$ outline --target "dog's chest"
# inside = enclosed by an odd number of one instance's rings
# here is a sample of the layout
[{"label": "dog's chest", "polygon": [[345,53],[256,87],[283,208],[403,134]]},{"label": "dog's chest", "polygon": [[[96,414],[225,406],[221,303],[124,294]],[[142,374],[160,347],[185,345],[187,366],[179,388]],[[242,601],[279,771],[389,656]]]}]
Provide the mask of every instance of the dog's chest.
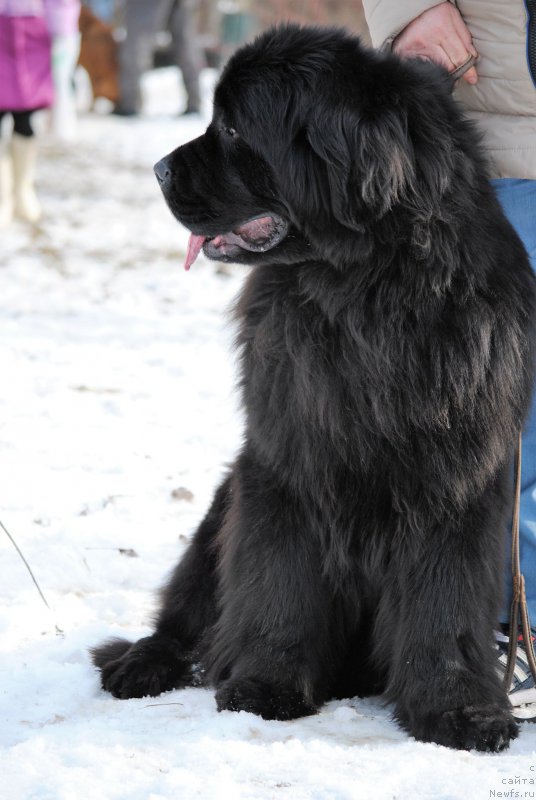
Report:
[{"label": "dog's chest", "polygon": [[315,302],[298,290],[297,283],[279,281],[248,286],[239,307],[240,330],[238,340],[241,352],[243,398],[250,435],[277,448],[299,468],[318,468],[318,462],[329,463],[338,469],[348,468],[353,473],[361,471],[378,449],[377,437],[381,432],[375,417],[378,413],[378,396],[385,395],[388,382],[393,380],[381,363],[382,356],[377,344],[366,339],[366,332],[358,326],[359,310],[346,307],[342,313],[330,319]]}]

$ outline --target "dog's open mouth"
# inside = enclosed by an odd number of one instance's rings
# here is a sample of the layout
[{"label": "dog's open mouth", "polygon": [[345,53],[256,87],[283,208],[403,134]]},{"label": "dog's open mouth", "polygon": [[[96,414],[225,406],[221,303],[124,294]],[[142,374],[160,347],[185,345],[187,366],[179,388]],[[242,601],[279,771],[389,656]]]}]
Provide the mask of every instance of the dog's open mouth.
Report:
[{"label": "dog's open mouth", "polygon": [[207,236],[191,234],[190,237],[184,266],[188,271],[202,249],[209,258],[226,260],[228,256],[230,261],[237,252],[237,248],[252,252],[263,252],[271,249],[281,242],[288,232],[289,223],[280,216],[273,214],[268,214],[245,221],[229,232],[211,236]]}]

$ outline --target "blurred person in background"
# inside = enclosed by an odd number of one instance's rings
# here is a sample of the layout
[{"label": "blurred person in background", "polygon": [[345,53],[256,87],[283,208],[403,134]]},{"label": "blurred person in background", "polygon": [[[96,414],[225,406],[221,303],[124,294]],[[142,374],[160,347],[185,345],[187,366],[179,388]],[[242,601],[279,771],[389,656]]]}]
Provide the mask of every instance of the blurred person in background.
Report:
[{"label": "blurred person in background", "polygon": [[35,110],[50,107],[53,101],[53,88],[51,58],[51,38],[46,18],[44,0],[0,0],[0,127],[7,112],[13,116],[13,133],[9,142],[0,129],[0,227],[5,228],[11,221],[14,214],[26,221],[36,222],[42,213],[35,191],[34,179],[37,149],[32,122],[32,114]]},{"label": "blurred person in background", "polygon": [[[71,138],[74,132],[74,104],[72,76],[77,57],[80,4],[78,0],[0,0],[0,228],[7,228],[14,215],[33,224],[41,217],[41,207],[35,191],[35,173],[37,154],[37,145],[31,115],[37,110],[52,107],[53,128],[57,135]],[[13,132],[10,140],[1,129],[2,121],[8,112],[13,117]]]},{"label": "blurred person in background", "polygon": [[80,50],[79,20],[81,5],[80,0],[45,0],[47,21],[52,38],[52,72],[54,88],[54,100],[51,112],[51,128],[56,138],[66,142],[74,140],[76,133],[76,107],[73,78]]},{"label": "blurred person in background", "polygon": [[156,34],[165,30],[171,34],[173,57],[181,71],[187,96],[187,104],[183,114],[200,113],[200,101],[199,77],[203,64],[203,57],[197,41],[195,25],[195,13],[197,9],[197,0],[126,0],[124,10],[124,23],[126,31],[126,38],[121,47],[119,61],[119,100],[113,113],[123,116],[132,116],[138,114],[141,109],[141,97],[140,84],[142,73],[152,65],[152,57]]}]

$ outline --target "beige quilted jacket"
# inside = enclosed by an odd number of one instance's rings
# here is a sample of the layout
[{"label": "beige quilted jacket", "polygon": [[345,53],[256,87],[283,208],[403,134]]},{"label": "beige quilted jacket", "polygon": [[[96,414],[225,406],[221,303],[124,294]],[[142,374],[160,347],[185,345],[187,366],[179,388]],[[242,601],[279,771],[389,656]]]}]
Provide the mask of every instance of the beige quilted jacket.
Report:
[{"label": "beige quilted jacket", "polygon": [[[484,132],[484,142],[489,152],[493,177],[536,178],[536,0],[457,0],[455,4],[462,15],[472,35],[474,45],[480,55],[477,70],[480,79],[474,87],[460,80],[455,91],[456,96],[471,117],[477,121]],[[373,45],[379,47],[387,45],[410,21],[438,3],[428,0],[362,0]]]}]

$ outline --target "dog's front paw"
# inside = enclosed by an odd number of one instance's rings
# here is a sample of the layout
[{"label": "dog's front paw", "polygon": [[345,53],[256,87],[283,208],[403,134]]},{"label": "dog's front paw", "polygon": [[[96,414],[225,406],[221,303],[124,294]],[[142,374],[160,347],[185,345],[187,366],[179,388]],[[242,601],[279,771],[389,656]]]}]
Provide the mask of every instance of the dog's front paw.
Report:
[{"label": "dog's front paw", "polygon": [[499,752],[506,749],[511,741],[518,736],[518,726],[509,711],[498,705],[472,705],[434,715],[430,715],[419,724],[408,726],[408,730],[418,739],[437,743],[451,748],[465,750],[476,750],[486,752]]},{"label": "dog's front paw", "polygon": [[[121,648],[118,643],[110,643],[92,651],[94,663],[101,671],[101,683],[103,688],[118,699],[138,698],[146,696],[155,696],[163,692],[186,685],[191,673],[189,661],[185,660],[184,653],[176,642],[154,636],[144,638],[126,648]],[[106,661],[106,653],[113,657]]]},{"label": "dog's front paw", "polygon": [[218,711],[227,710],[252,712],[268,720],[288,720],[316,713],[317,709],[314,705],[306,701],[303,694],[287,686],[280,686],[255,678],[241,678],[227,681],[221,685],[216,694],[216,699]]}]

